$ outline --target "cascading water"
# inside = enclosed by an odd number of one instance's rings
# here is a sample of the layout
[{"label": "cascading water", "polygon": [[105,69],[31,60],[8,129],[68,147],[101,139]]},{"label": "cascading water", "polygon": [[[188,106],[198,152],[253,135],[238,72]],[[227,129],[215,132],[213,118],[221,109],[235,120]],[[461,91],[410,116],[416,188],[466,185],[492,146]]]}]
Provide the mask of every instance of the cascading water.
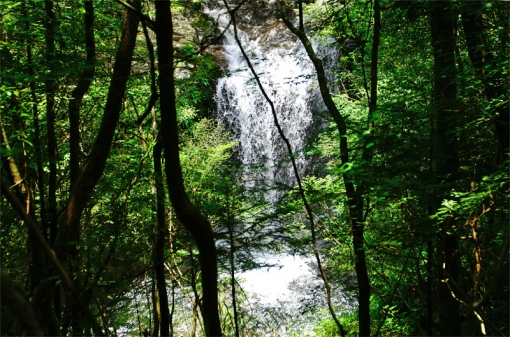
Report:
[{"label": "cascading water", "polygon": [[[306,171],[306,161],[302,151],[311,132],[314,120],[313,112],[326,110],[315,79],[314,67],[301,44],[275,16],[267,15],[267,9],[260,9],[256,12],[250,11],[241,18],[238,28],[238,36],[257,73],[260,78],[266,92],[275,105],[279,122],[285,135],[290,140],[301,175]],[[226,64],[226,75],[218,80],[215,98],[217,105],[217,117],[231,129],[239,143],[239,156],[245,166],[265,164],[263,178],[267,181],[274,181],[291,185],[295,184],[295,178],[291,166],[288,162],[288,152],[275,126],[270,106],[259,89],[234,37],[233,29],[231,26],[225,33],[223,56]],[[217,19],[221,27],[227,27],[230,17],[224,10],[209,10],[208,14]],[[337,48],[328,48],[327,52],[328,58],[338,57]],[[247,180],[261,178],[246,170]]]}]

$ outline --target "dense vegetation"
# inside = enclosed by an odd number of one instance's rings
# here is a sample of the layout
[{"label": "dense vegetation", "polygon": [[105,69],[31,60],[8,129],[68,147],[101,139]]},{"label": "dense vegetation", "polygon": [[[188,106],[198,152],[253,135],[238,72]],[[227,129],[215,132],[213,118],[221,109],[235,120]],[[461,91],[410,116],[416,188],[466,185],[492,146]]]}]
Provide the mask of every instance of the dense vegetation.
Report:
[{"label": "dense vegetation", "polygon": [[[289,161],[301,150],[316,163],[306,176],[295,176],[296,186],[262,180],[248,181],[247,170],[237,158],[237,143],[227,128],[214,119],[214,84],[222,72],[221,29],[202,12],[204,4],[198,1],[171,1],[1,1],[1,71],[0,96],[2,217],[1,236],[1,335],[261,336],[266,335],[364,336],[375,335],[483,336],[509,334],[509,219],[508,215],[509,87],[509,6],[501,1],[417,1],[341,0],[294,2],[242,1],[228,8],[234,28],[238,18],[269,6],[303,45],[317,72],[318,86],[328,110],[313,112],[325,122],[305,149],[290,149]],[[320,279],[291,284],[298,293],[298,305],[288,302],[269,307],[249,300],[235,276],[238,271],[257,268],[256,251],[282,251],[313,256]],[[312,38],[340,49],[334,74],[327,74],[313,47]],[[278,188],[276,201],[267,199],[268,190]],[[254,83],[265,89],[254,72]]]}]

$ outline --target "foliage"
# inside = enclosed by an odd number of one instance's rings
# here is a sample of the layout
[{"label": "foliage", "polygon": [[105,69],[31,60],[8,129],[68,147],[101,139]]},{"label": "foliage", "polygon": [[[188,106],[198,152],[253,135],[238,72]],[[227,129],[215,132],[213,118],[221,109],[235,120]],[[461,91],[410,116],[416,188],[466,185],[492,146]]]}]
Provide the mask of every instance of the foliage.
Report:
[{"label": "foliage", "polygon": [[[332,120],[315,111],[319,126],[305,152],[314,164],[303,178],[303,187],[315,218],[319,252],[333,293],[333,303],[348,337],[358,335],[356,264],[346,181],[365,187],[359,194],[365,211],[358,220],[365,228],[363,240],[371,289],[370,305],[371,333],[386,336],[440,334],[440,291],[445,238],[455,238],[458,278],[448,286],[459,300],[463,335],[483,334],[480,320],[469,307],[484,298],[480,311],[486,335],[508,334],[508,159],[497,132],[497,122],[503,108],[508,107],[508,6],[496,1],[480,2],[478,9],[488,57],[494,59],[480,75],[472,60],[462,19],[465,4],[461,1],[451,1],[457,27],[455,52],[458,126],[446,126],[458,143],[458,170],[446,176],[437,176],[441,164],[438,117],[434,104],[435,65],[430,24],[429,1],[399,2],[381,1],[382,21],[378,60],[373,60],[373,1],[326,1],[304,3],[306,31],[329,48],[333,38],[340,52],[328,87],[346,123],[347,133],[341,136]],[[340,336],[336,323],[328,315],[323,285],[313,264],[314,277],[295,280],[290,286],[295,298],[268,304],[242,291],[238,273],[262,266],[256,255],[259,251],[312,255],[310,227],[296,188],[272,181],[253,180],[263,169],[245,166],[238,160],[239,145],[227,128],[213,119],[215,83],[222,74],[218,59],[201,47],[219,33],[215,22],[202,12],[205,3],[198,1],[172,1],[178,30],[187,32],[175,40],[176,103],[180,137],[180,156],[187,195],[213,225],[218,255],[221,322],[225,335],[235,335],[233,288],[236,293],[235,304],[242,335]],[[154,265],[163,262],[175,335],[200,335],[203,327],[200,316],[201,291],[199,258],[195,243],[176,218],[167,197],[164,202],[168,233],[163,261],[153,261],[157,234],[156,181],[153,153],[159,134],[167,131],[159,124],[159,103],[145,113],[152,91],[150,62],[145,37],[140,27],[126,92],[106,167],[82,215],[78,237],[65,245],[76,247],[76,255],[64,264],[91,313],[108,335],[136,335],[154,332],[158,315]],[[60,227],[71,194],[69,105],[71,95],[85,68],[84,5],[54,1],[56,56],[50,59],[45,41],[48,31],[45,1],[2,1],[0,105],[2,183],[16,195],[51,245],[50,218],[56,216]],[[96,53],[96,74],[80,105],[79,165],[87,162],[101,124],[112,73],[124,10],[117,2],[94,0]],[[35,288],[53,280],[40,277],[50,266],[16,210],[2,193],[2,224],[0,232],[2,270],[7,272],[21,294],[33,302]],[[49,306],[56,314],[59,332],[70,335],[78,331],[85,318],[73,316],[74,297],[59,284]],[[1,335],[22,335],[23,327],[6,303],[2,303]],[[370,99],[370,70],[378,62],[377,107],[371,121],[367,120]],[[348,140],[350,161],[342,164],[338,147],[342,136]],[[55,85],[54,110],[48,111],[51,98],[47,88],[52,80]],[[57,143],[55,169],[48,148],[53,139]],[[142,11],[153,17],[152,4],[144,5]],[[49,210],[52,196],[56,204],[56,214]],[[488,95],[492,87],[506,94]],[[53,176],[57,183],[54,192],[49,186]],[[89,326],[80,334],[91,334]],[[54,111],[56,120],[47,118]]]}]

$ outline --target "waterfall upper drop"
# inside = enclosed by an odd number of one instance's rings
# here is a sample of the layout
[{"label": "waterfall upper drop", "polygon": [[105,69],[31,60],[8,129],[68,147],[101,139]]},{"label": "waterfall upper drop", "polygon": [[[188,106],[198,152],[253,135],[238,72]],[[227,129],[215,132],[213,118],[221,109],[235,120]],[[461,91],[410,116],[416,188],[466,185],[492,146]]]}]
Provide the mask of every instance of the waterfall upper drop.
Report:
[{"label": "waterfall upper drop", "polygon": [[[306,166],[306,162],[302,151],[310,134],[314,120],[313,112],[326,110],[320,95],[313,66],[301,44],[277,17],[263,8],[255,11],[247,11],[242,13],[237,29],[239,39],[263,85],[266,92],[274,104],[280,124],[285,135],[291,143],[299,169],[303,175]],[[265,179],[294,185],[294,175],[287,159],[288,155],[285,145],[277,131],[269,104],[260,91],[235,39],[233,29],[229,26],[223,42],[225,67],[225,75],[218,80],[215,97],[217,105],[217,117],[231,129],[240,144],[239,152],[240,158],[245,166],[265,163]],[[231,19],[224,8],[207,11],[209,15],[218,20],[219,26],[226,27]],[[329,58],[336,58],[336,48],[330,48]]]}]

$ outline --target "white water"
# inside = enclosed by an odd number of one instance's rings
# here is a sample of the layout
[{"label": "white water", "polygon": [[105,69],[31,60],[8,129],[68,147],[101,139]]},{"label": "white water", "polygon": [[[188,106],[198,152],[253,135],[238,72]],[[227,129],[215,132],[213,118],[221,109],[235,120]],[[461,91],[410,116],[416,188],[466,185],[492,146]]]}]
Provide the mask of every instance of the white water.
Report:
[{"label": "white water", "polygon": [[254,269],[238,274],[243,281],[244,290],[254,294],[258,294],[262,303],[270,304],[280,300],[289,300],[290,296],[290,292],[288,288],[292,281],[300,278],[311,277],[314,275],[309,265],[311,259],[307,259],[299,256],[281,255],[274,255],[265,259],[264,262],[268,264],[275,265],[275,267]]}]

